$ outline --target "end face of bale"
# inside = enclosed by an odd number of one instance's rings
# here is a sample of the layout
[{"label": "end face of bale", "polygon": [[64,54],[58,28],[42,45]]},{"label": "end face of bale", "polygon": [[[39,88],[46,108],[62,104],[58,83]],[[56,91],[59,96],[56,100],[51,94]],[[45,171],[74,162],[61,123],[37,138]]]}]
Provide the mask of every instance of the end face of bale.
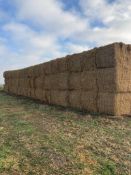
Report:
[{"label": "end face of bale", "polygon": [[130,69],[131,65],[131,45],[127,45],[123,43],[118,43],[116,44],[115,45],[115,54],[116,52],[115,56],[117,64],[118,70],[119,68],[122,69],[120,68]]},{"label": "end face of bale", "polygon": [[127,115],[131,116],[131,93],[119,93],[114,95],[115,97],[115,110],[114,115],[118,115],[117,116],[121,115],[125,116],[123,115]]}]

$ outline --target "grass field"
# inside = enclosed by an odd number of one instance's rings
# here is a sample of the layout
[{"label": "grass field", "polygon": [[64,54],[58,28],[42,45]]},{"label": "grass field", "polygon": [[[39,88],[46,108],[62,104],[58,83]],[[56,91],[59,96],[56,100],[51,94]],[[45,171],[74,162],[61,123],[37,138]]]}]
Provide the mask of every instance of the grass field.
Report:
[{"label": "grass field", "polygon": [[131,175],[131,132],[130,128],[131,124],[131,118],[127,117],[123,118],[119,117],[103,116],[93,116],[89,114],[83,114],[79,112],[69,110],[58,107],[51,106],[40,104],[28,99],[21,98],[10,96],[1,91],[0,92],[0,174],[3,175],[72,175]]}]

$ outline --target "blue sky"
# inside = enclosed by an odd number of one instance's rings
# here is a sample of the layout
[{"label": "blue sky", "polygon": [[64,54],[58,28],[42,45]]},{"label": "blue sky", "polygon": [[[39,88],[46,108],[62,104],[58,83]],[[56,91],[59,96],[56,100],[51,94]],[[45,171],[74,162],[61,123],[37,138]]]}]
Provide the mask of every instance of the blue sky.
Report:
[{"label": "blue sky", "polygon": [[131,43],[131,1],[129,0],[69,0],[0,0],[0,83],[3,83],[3,79],[2,75],[5,70],[19,69],[25,67],[50,60],[59,57],[61,57],[67,54],[79,52],[90,49],[94,47],[103,45],[114,42],[120,42]]}]

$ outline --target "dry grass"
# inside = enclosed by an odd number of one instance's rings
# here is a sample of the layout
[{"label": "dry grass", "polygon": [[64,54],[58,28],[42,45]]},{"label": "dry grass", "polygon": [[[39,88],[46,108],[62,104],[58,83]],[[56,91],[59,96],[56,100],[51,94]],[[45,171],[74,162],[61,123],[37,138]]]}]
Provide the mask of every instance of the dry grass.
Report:
[{"label": "dry grass", "polygon": [[131,118],[112,117],[110,116],[97,116],[88,114],[84,114],[59,107],[50,106],[36,103],[31,100],[9,96],[1,91],[0,93],[0,174],[7,175],[11,174],[14,175],[129,175],[131,172],[130,160],[131,146],[131,132],[130,128],[131,124]]}]

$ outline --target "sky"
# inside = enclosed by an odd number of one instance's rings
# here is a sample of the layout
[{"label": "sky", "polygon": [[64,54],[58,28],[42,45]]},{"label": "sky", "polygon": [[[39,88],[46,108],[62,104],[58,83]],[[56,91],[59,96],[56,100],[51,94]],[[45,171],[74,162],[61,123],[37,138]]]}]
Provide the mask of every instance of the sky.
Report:
[{"label": "sky", "polygon": [[0,0],[0,84],[4,83],[3,74],[4,71],[22,68],[47,61],[53,59],[64,56],[68,54],[77,53],[82,51],[87,50],[107,44],[115,42],[120,42],[131,43],[131,0]]}]

